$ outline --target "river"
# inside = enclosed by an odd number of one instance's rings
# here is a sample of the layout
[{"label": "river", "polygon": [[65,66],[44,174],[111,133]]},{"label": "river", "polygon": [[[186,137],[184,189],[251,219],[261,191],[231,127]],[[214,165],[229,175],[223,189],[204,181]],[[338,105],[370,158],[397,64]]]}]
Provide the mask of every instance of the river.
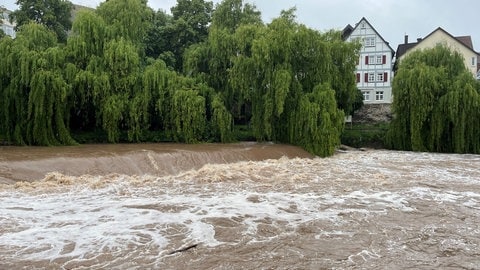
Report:
[{"label": "river", "polygon": [[240,143],[227,145],[215,144],[189,145],[165,144],[87,145],[68,147],[0,147],[0,269],[354,269],[480,269],[480,156],[371,150],[361,151],[351,149],[339,152],[328,158],[317,158],[296,147],[276,144]]}]

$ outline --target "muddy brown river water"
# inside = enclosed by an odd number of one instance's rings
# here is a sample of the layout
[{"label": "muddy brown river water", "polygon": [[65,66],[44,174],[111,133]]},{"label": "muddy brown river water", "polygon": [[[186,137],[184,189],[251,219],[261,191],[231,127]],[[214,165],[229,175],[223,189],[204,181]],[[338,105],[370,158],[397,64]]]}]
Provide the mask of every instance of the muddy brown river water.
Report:
[{"label": "muddy brown river water", "polygon": [[466,155],[418,153],[374,150],[360,151],[342,151],[329,158],[316,158],[293,146],[270,144],[241,143],[228,145],[209,144],[203,145],[147,144],[123,145],[87,145],[71,147],[0,147],[0,269],[480,269],[480,155]]}]

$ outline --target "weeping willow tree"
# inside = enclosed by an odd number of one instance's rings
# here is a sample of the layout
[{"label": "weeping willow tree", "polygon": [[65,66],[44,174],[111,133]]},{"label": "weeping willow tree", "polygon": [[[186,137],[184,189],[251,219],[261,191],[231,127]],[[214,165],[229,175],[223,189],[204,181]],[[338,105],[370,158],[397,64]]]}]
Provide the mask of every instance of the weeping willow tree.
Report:
[{"label": "weeping willow tree", "polygon": [[[358,52],[357,44],[345,43],[340,41],[340,37],[331,33],[323,34],[295,22],[294,9],[283,11],[280,17],[274,20],[267,27],[254,29],[246,27],[240,27],[236,32],[238,40],[251,40],[250,44],[240,43],[242,48],[233,59],[234,63],[229,75],[230,82],[237,90],[244,94],[247,102],[251,103],[252,111],[251,122],[255,137],[259,140],[270,140],[286,142],[300,145],[312,153],[322,156],[331,155],[336,146],[340,143],[339,137],[343,129],[343,113],[335,99],[336,93],[348,89],[354,89],[354,64],[348,63],[343,68],[345,72],[339,72],[334,59],[355,59]],[[337,82],[343,80],[348,83],[342,85]],[[349,100],[341,102],[348,104]]]},{"label": "weeping willow tree", "polygon": [[145,1],[110,1],[101,5],[97,11],[81,11],[73,24],[72,34],[68,41],[69,58],[73,67],[67,80],[73,85],[72,109],[72,126],[81,129],[89,129],[102,128],[107,134],[108,141],[117,143],[123,130],[127,131],[127,137],[129,141],[141,141],[142,133],[149,128],[148,117],[148,106],[150,98],[150,93],[147,88],[142,88],[142,79],[140,74],[142,65],[141,50],[141,42],[145,34],[143,29],[145,16],[136,16],[149,13]]},{"label": "weeping willow tree", "polygon": [[97,9],[97,13],[101,16],[107,25],[109,26],[106,30],[107,39],[117,39],[122,38],[128,40],[134,44],[137,48],[144,49],[143,46],[149,26],[154,14],[153,10],[147,6],[147,0],[109,0],[101,3]]},{"label": "weeping willow tree", "polygon": [[175,135],[176,141],[183,141],[189,143],[194,143],[199,141],[202,139],[205,126],[205,98],[199,95],[197,91],[190,89],[186,89],[184,90],[176,90],[173,96],[173,118],[175,126]]},{"label": "weeping willow tree", "polygon": [[260,13],[255,6],[248,3],[242,0],[225,0],[217,5],[212,17],[212,23],[209,29],[208,37],[206,41],[192,46],[184,53],[184,74],[199,78],[220,94],[226,107],[236,119],[240,119],[245,118],[242,108],[244,98],[238,90],[232,87],[229,81],[229,71],[233,65],[232,59],[236,56],[239,51],[239,46],[242,41],[236,38],[235,31],[243,26],[248,26],[254,28],[263,26]]},{"label": "weeping willow tree", "polygon": [[66,101],[69,88],[64,79],[65,55],[63,48],[56,47],[57,43],[55,34],[41,25],[31,23],[22,26],[15,40],[11,41],[7,39],[2,40],[0,47],[2,57],[6,64],[0,73],[2,84],[2,117],[5,123],[1,125],[7,139],[17,144],[47,145],[70,144],[76,143],[71,137],[66,122],[68,108]]},{"label": "weeping willow tree", "polygon": [[232,128],[233,126],[233,118],[231,114],[227,109],[220,94],[216,94],[213,98],[211,102],[212,118],[211,117],[213,131],[217,138],[221,142],[232,142],[234,139]]},{"label": "weeping willow tree", "polygon": [[479,153],[480,137],[479,106],[480,102],[478,84],[464,65],[463,57],[457,52],[451,50],[446,47],[440,45],[434,48],[414,52],[401,62],[393,84],[393,94],[395,98],[393,104],[393,111],[395,115],[387,135],[387,143],[391,148],[404,150],[467,153]]},{"label": "weeping willow tree", "polygon": [[294,111],[290,114],[289,127],[290,142],[294,142],[308,151],[323,157],[333,155],[337,145],[340,145],[340,136],[343,130],[344,115],[343,111],[337,109],[337,105],[335,97],[335,91],[327,84],[314,86],[313,92],[303,95],[300,99]]}]

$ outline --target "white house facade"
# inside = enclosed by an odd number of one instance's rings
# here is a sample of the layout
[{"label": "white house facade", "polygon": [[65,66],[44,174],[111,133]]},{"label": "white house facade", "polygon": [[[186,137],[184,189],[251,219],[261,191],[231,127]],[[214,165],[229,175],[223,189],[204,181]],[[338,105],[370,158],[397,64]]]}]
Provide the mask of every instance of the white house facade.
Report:
[{"label": "white house facade", "polygon": [[13,24],[9,22],[9,17],[10,11],[2,8],[0,10],[2,14],[1,14],[0,18],[1,28],[5,34],[13,38],[17,37],[16,36],[16,33],[14,29],[15,28],[15,24],[13,22]]},{"label": "white house facade", "polygon": [[392,60],[394,55],[394,51],[390,46],[368,21],[364,17],[353,27],[349,25],[343,30],[343,36],[346,41],[361,41],[362,47],[356,70],[356,76],[357,86],[361,91],[363,95],[365,104],[388,104],[392,103],[392,88],[391,84],[393,77],[393,64]]}]

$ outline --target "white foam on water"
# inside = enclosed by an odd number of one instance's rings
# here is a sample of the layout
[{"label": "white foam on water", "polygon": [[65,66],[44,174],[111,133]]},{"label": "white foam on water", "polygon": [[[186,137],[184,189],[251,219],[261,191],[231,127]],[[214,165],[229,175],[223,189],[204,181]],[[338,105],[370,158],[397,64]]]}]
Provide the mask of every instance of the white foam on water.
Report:
[{"label": "white foam on water", "polygon": [[[84,189],[65,193],[30,195],[19,193],[0,194],[0,226],[6,228],[5,222],[14,223],[0,237],[1,245],[15,251],[11,256],[32,260],[55,259],[69,257],[78,260],[107,252],[116,255],[132,246],[139,248],[150,247],[165,255],[172,234],[171,227],[180,227],[178,234],[183,245],[190,243],[210,247],[225,244],[215,239],[215,226],[205,221],[209,218],[239,218],[246,227],[244,234],[251,237],[252,241],[264,241],[269,239],[256,236],[259,220],[273,220],[273,225],[281,223],[292,232],[300,224],[314,220],[328,220],[334,222],[339,219],[339,213],[352,212],[370,213],[369,205],[379,204],[383,207],[394,208],[404,211],[411,211],[405,204],[407,199],[388,192],[369,193],[358,191],[342,196],[337,196],[330,194],[294,194],[286,192],[275,192],[261,193],[244,191],[224,192],[219,186],[214,194],[207,195],[197,192],[179,194],[177,190],[147,197],[132,193],[128,196],[123,196],[124,192],[119,192],[120,187],[115,185],[99,190]],[[349,208],[349,205],[362,203],[363,208]],[[253,196],[259,199],[254,202],[248,199]],[[178,208],[171,211],[170,206]]]},{"label": "white foam on water", "polygon": [[[43,183],[18,185],[16,189],[3,189],[0,193],[0,255],[10,262],[63,259],[68,262],[79,263],[97,258],[108,262],[96,266],[109,267],[108,260],[124,266],[133,260],[129,256],[140,256],[156,265],[173,251],[186,247],[199,244],[207,248],[214,248],[223,245],[234,245],[244,240],[250,243],[270,241],[283,235],[295,235],[297,227],[310,222],[321,221],[333,226],[318,229],[314,236],[315,240],[335,236],[354,236],[353,232],[341,229],[346,215],[357,214],[365,216],[386,215],[391,211],[409,213],[417,211],[415,204],[417,200],[454,204],[459,203],[467,207],[479,209],[480,194],[478,190],[466,191],[407,184],[417,181],[434,185],[446,186],[460,182],[478,187],[479,172],[471,170],[480,159],[476,156],[467,156],[467,160],[459,156],[378,151],[364,154],[345,153],[326,159],[283,159],[215,165],[206,165],[200,169],[166,177],[113,175],[72,177],[59,174],[50,175]],[[378,259],[382,256],[372,250],[364,250],[349,257],[352,262]],[[240,231],[238,240],[219,235],[219,230],[224,228]],[[453,168],[444,168],[439,165],[444,158],[455,164]],[[275,228],[272,233],[261,233],[261,226],[266,224]],[[459,173],[461,165],[468,169],[468,173]],[[217,224],[215,219],[220,219],[227,224]],[[458,174],[461,180],[451,177]],[[445,242],[454,247],[455,242]],[[102,258],[106,254],[112,257]]]}]

